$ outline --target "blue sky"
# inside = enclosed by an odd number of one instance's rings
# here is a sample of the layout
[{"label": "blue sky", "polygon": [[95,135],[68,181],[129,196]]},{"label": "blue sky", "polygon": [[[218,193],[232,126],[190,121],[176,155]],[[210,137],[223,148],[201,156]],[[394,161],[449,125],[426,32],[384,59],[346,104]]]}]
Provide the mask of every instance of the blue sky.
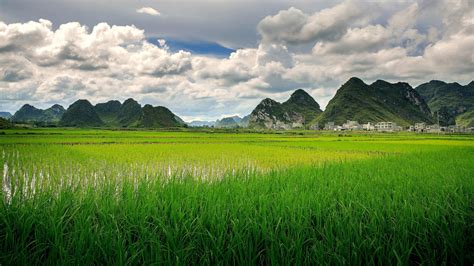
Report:
[{"label": "blue sky", "polygon": [[162,39],[166,40],[166,43],[169,47],[171,51],[176,52],[180,50],[191,52],[192,54],[214,56],[220,58],[225,58],[229,57],[232,52],[235,52],[235,49],[229,48],[219,44],[207,41],[194,40],[192,41],[181,40],[165,38],[154,37],[150,37],[146,39],[151,43],[159,45],[157,40]]}]

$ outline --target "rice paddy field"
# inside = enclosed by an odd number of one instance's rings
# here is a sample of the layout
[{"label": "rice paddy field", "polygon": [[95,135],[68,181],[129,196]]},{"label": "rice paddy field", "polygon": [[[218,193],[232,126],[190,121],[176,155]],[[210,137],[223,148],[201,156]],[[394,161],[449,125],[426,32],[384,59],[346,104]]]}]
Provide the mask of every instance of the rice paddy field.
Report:
[{"label": "rice paddy field", "polygon": [[0,164],[2,188],[0,202],[0,265],[45,264],[63,265],[68,264],[84,265],[95,264],[125,265],[148,264],[260,265],[275,264],[304,265],[337,264],[439,264],[472,265],[474,261],[474,135],[385,134],[293,132],[273,133],[112,131],[48,129],[6,130],[0,133]]}]

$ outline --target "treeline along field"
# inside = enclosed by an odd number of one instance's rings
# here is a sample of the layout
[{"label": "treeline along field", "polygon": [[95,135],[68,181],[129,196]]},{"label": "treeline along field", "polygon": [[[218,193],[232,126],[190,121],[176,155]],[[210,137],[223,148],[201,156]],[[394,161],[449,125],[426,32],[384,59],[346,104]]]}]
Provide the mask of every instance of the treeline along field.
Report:
[{"label": "treeline along field", "polygon": [[338,135],[292,132],[284,134],[177,132],[58,130],[6,131],[0,138],[2,189],[0,209],[0,265],[37,264],[295,264],[473,264],[473,252],[474,137],[465,135],[367,134]]}]

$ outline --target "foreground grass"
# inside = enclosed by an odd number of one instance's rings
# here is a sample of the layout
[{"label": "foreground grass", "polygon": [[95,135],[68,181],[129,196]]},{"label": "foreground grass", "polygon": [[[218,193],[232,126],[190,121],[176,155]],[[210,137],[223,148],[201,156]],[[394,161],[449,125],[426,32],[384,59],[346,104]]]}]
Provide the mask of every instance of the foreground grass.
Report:
[{"label": "foreground grass", "polygon": [[0,263],[5,265],[28,264],[223,264],[404,264],[414,263],[435,264],[472,264],[473,259],[470,247],[474,241],[473,222],[473,169],[474,153],[472,148],[460,146],[420,152],[414,152],[317,166],[301,166],[264,173],[250,173],[238,172],[211,183],[198,181],[194,178],[177,178],[164,182],[158,178],[138,181],[125,180],[119,194],[111,183],[102,183],[99,190],[92,186],[45,190],[28,198],[16,194],[9,204],[4,201],[0,207]]}]

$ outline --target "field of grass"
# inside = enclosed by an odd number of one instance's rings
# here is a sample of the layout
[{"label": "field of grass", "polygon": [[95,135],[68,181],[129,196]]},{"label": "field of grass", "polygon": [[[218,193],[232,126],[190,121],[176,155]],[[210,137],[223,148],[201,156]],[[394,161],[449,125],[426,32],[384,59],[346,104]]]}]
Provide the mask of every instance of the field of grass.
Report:
[{"label": "field of grass", "polygon": [[30,130],[7,130],[0,134],[0,165],[2,181],[0,212],[0,265],[37,264],[219,264],[454,264],[473,264],[474,218],[474,136],[460,135],[374,134],[350,133],[345,134],[302,132],[269,133],[113,131],[46,129]]}]

